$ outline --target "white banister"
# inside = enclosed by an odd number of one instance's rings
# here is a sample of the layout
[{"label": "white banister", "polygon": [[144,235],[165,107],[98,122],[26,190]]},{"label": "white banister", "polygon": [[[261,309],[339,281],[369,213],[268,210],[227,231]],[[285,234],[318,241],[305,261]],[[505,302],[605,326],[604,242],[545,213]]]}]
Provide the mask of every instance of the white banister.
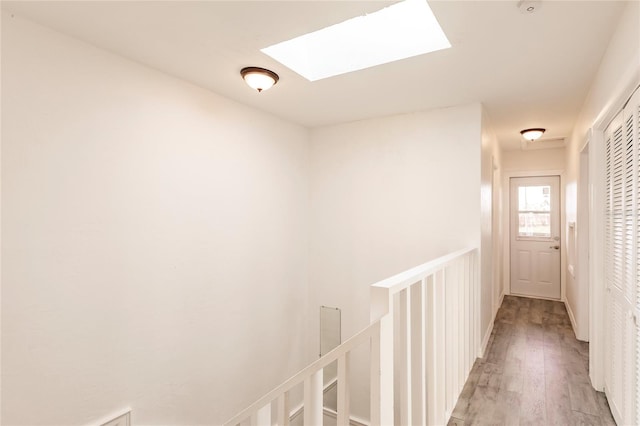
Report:
[{"label": "white banister", "polygon": [[370,422],[371,426],[380,426],[381,424],[381,387],[381,369],[380,365],[381,361],[381,345],[380,334],[372,336],[370,344]]},{"label": "white banister", "polygon": [[398,381],[400,389],[399,402],[400,400],[400,426],[411,426],[410,414],[411,410],[411,364],[410,360],[411,342],[408,337],[410,333],[410,319],[409,321],[410,312],[407,300],[408,289],[405,289],[399,292],[399,318],[399,334],[396,341],[398,360],[397,359],[399,375]]},{"label": "white banister", "polygon": [[392,315],[387,315],[380,319],[379,352],[380,365],[379,384],[380,391],[379,394],[379,400],[376,405],[380,411],[374,415],[380,420],[377,424],[383,426],[395,424],[394,417],[394,333],[393,319]]},{"label": "white banister", "polygon": [[257,411],[251,416],[251,426],[262,426],[271,424],[271,404],[267,404],[261,408]]},{"label": "white banister", "polygon": [[289,392],[290,391],[286,391],[277,398],[277,426],[289,426],[290,422]]},{"label": "white banister", "polygon": [[338,359],[337,386],[337,425],[348,425],[350,417],[350,386],[349,382],[350,360],[350,353],[346,353]]},{"label": "white banister", "polygon": [[397,419],[402,425],[435,424],[446,424],[480,349],[480,318],[479,257],[477,248],[470,248],[449,254],[371,285],[370,314],[371,324],[363,330],[280,385],[224,424],[235,425],[249,421],[253,425],[271,425],[271,406],[275,404],[277,426],[289,426],[289,391],[296,386],[304,383],[304,425],[321,426],[323,421],[323,369],[337,360],[337,421],[339,425],[349,425],[351,410],[351,389],[362,389],[350,383],[350,368],[355,348],[363,346],[369,349],[370,401],[370,426],[384,426],[396,424]]},{"label": "white banister", "polygon": [[305,379],[304,384],[304,424],[322,426],[323,422],[323,370],[318,370]]},{"label": "white banister", "polygon": [[372,337],[379,335],[380,326],[380,322],[376,321],[360,332],[312,363],[265,395],[245,409],[224,423],[224,425],[234,426],[250,418],[252,414],[267,404],[275,400],[283,394],[303,382],[309,377],[318,372],[322,372],[325,367],[335,361],[344,354],[351,351],[357,347],[370,342]]},{"label": "white banister", "polygon": [[424,425],[424,411],[426,407],[424,403],[424,386],[425,382],[424,367],[424,338],[425,322],[423,316],[423,280],[409,287],[410,330],[410,342],[411,388],[411,425]]}]

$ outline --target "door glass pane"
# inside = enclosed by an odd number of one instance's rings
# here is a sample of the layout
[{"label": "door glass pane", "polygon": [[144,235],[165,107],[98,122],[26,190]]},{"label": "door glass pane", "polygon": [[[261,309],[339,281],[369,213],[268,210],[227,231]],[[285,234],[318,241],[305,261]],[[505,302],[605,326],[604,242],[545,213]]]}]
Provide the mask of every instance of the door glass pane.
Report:
[{"label": "door glass pane", "polygon": [[518,199],[519,211],[527,211],[550,212],[550,200],[551,190],[550,186],[520,186],[518,189]]},{"label": "door glass pane", "polygon": [[551,237],[550,214],[548,213],[524,212],[519,212],[519,217],[518,236],[531,237]]},{"label": "door glass pane", "polygon": [[551,233],[550,213],[551,209],[551,187],[548,185],[534,185],[530,186],[518,186],[518,237],[538,237],[551,238]]}]

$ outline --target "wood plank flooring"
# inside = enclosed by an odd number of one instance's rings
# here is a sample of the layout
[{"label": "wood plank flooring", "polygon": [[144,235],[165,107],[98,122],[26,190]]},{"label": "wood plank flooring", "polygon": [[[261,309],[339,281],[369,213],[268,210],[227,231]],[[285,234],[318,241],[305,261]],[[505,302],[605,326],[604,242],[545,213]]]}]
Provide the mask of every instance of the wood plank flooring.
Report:
[{"label": "wood plank flooring", "polygon": [[604,393],[595,391],[590,384],[588,373],[588,343],[579,341],[575,338],[564,303],[511,296],[506,296],[497,315],[485,358],[476,361],[452,415],[448,425],[464,426],[471,425],[615,425]]}]

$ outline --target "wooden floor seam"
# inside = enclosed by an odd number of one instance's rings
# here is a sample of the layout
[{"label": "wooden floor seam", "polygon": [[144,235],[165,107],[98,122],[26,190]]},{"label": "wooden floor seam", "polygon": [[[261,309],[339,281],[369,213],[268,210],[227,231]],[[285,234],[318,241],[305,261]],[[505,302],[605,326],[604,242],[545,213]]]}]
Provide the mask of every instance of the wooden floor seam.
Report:
[{"label": "wooden floor seam", "polygon": [[589,359],[589,343],[576,340],[565,306],[562,302],[511,296],[505,296],[497,315],[484,358],[476,360],[448,423],[449,426],[490,425],[615,425],[604,393],[598,392],[591,386],[588,373]]}]

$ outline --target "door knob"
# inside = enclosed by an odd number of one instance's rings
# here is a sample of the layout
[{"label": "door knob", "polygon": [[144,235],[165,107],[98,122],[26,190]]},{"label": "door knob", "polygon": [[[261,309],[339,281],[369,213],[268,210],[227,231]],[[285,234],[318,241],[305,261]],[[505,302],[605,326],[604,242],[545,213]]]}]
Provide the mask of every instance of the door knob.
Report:
[{"label": "door knob", "polygon": [[549,248],[555,249],[557,250],[561,247],[558,245],[554,245],[556,246],[550,246]]}]

